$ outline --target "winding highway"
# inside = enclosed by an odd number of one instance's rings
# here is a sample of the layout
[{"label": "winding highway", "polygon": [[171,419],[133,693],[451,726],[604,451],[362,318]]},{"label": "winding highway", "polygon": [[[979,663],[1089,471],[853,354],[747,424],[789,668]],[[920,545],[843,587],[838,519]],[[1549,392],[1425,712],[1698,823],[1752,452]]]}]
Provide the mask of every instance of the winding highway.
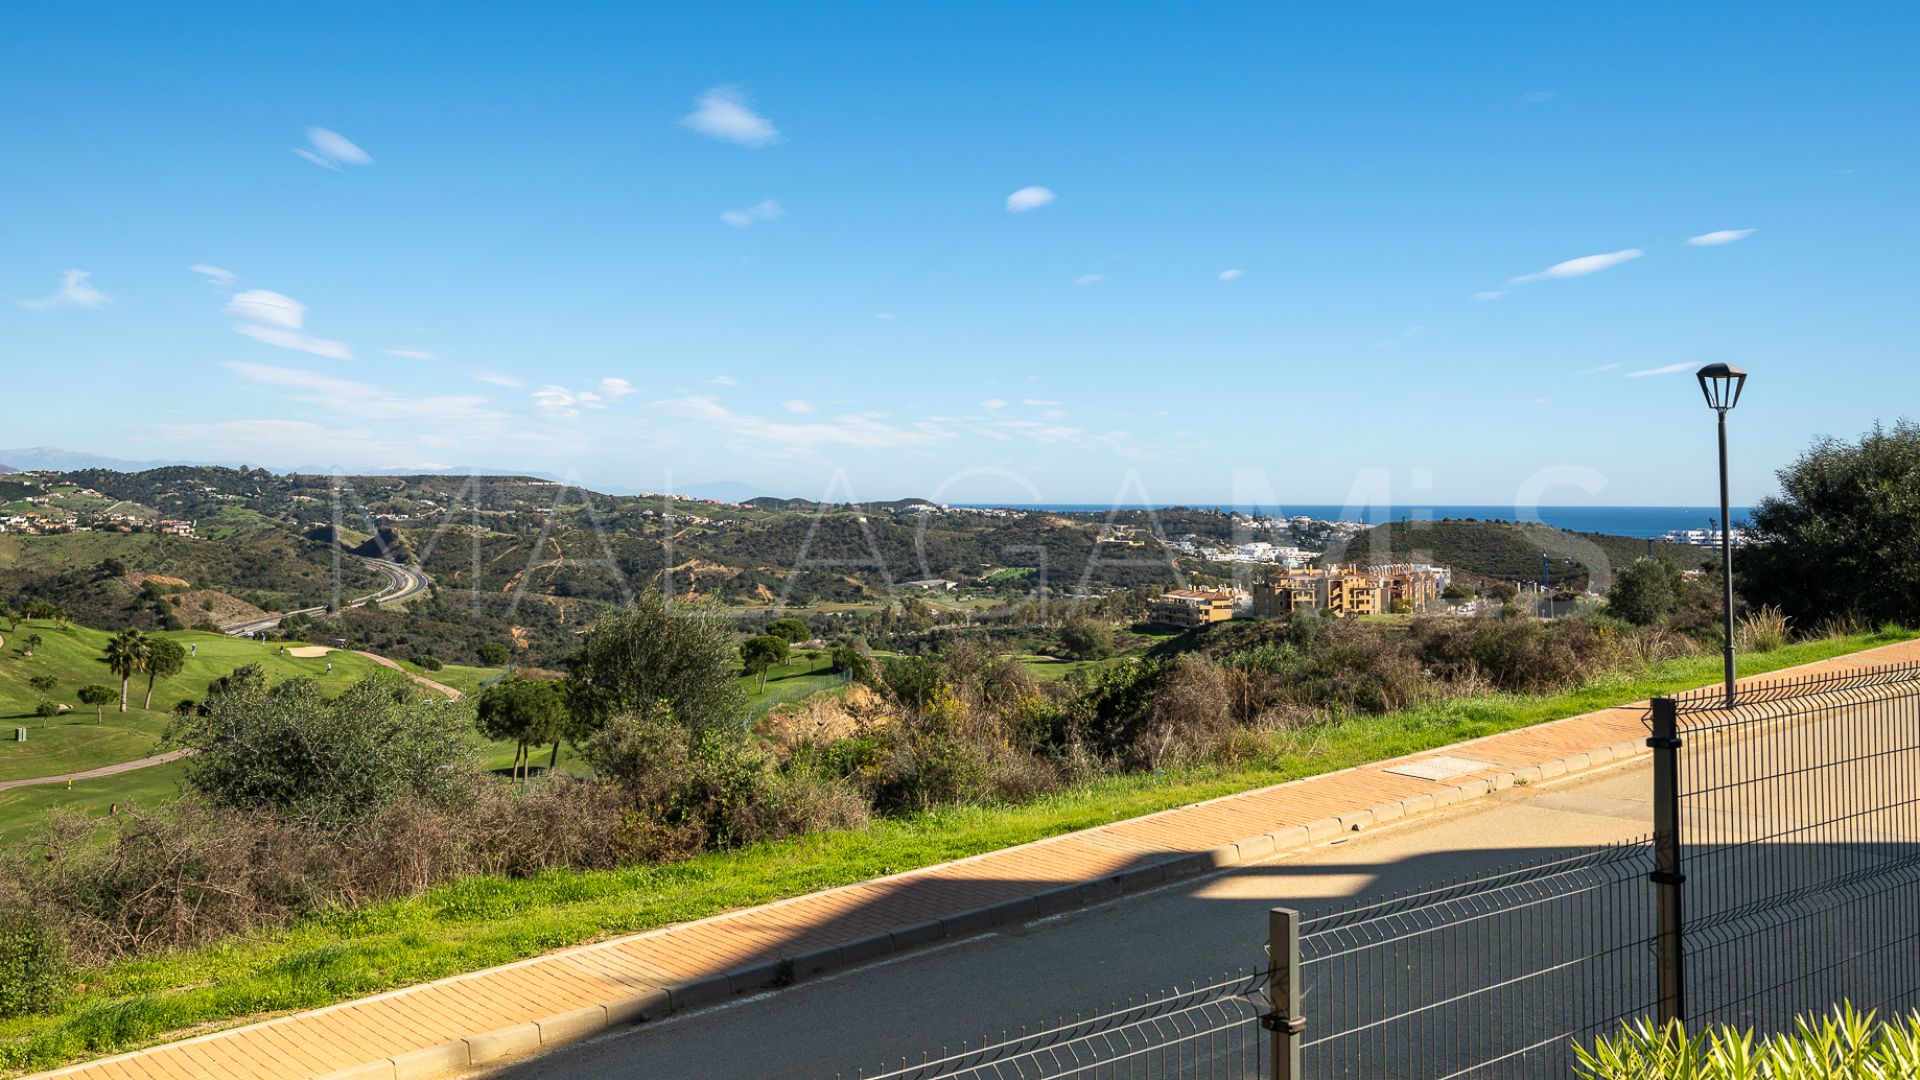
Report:
[{"label": "winding highway", "polygon": [[[431,585],[430,579],[420,570],[394,561],[357,556],[349,556],[370,564],[388,580],[383,590],[347,602],[344,606],[382,605],[411,599],[425,593]],[[324,605],[278,613],[266,617],[223,625],[220,629],[225,634],[242,637],[277,628],[285,618],[301,614],[312,615],[326,612]]]}]

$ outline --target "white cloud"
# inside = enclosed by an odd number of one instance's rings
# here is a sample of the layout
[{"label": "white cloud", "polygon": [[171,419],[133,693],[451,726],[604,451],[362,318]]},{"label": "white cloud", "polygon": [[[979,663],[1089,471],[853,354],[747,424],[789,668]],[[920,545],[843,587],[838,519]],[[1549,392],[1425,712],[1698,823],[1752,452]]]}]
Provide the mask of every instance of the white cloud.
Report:
[{"label": "white cloud", "polygon": [[1609,363],[1582,370],[1580,374],[1585,375],[1596,374],[1616,370],[1621,366],[1619,363]]},{"label": "white cloud", "polygon": [[723,387],[736,387],[740,385],[739,380],[730,375],[723,374],[717,375],[705,380],[708,384]]},{"label": "white cloud", "polygon": [[19,306],[31,310],[51,310],[61,308],[101,309],[112,305],[114,300],[91,284],[89,272],[75,269],[62,271],[60,288],[49,296],[37,299],[24,299],[15,301]]},{"label": "white cloud", "polygon": [[980,402],[981,406],[989,410],[999,410],[1005,408],[1008,402],[997,398],[990,398]]},{"label": "white cloud", "polygon": [[235,332],[265,343],[335,359],[348,360],[352,358],[351,348],[343,343],[315,337],[302,332],[306,306],[288,296],[267,290],[248,290],[234,295],[225,308],[235,321],[232,328]]},{"label": "white cloud", "polygon": [[782,216],[784,211],[775,200],[767,199],[746,209],[723,212],[720,217],[723,222],[737,228],[746,228],[758,222],[775,220]]},{"label": "white cloud", "polygon": [[495,415],[485,410],[490,401],[479,395],[436,395],[424,397],[406,397],[379,386],[309,371],[248,362],[231,362],[223,365],[247,381],[288,391],[288,400],[315,405],[336,413],[366,419],[422,421],[455,421],[485,419]]},{"label": "white cloud", "polygon": [[746,94],[737,87],[724,85],[711,88],[697,99],[695,110],[678,121],[681,125],[706,136],[750,147],[761,147],[780,140],[782,136],[771,122],[751,109]]},{"label": "white cloud", "polygon": [[1509,278],[1510,284],[1520,284],[1543,280],[1572,278],[1599,272],[1643,256],[1644,252],[1639,249],[1626,249],[1619,251],[1581,257],[1557,263],[1540,272]]},{"label": "white cloud", "polygon": [[600,393],[610,401],[617,401],[622,398],[637,392],[637,388],[624,378],[614,377],[608,377],[600,380]]},{"label": "white cloud", "polygon": [[807,451],[828,445],[840,445],[863,449],[889,449],[922,445],[952,434],[935,424],[923,422],[910,429],[884,423],[871,414],[840,415],[829,422],[780,422],[735,412],[706,396],[690,396],[653,402],[654,409],[678,418],[711,426],[743,439]]},{"label": "white cloud", "polygon": [[433,361],[441,359],[438,355],[430,351],[411,347],[389,347],[386,351],[388,355],[400,358],[427,361]]},{"label": "white cloud", "polygon": [[809,414],[815,412],[815,406],[808,401],[797,399],[791,399],[782,402],[782,406],[786,411],[797,414]]},{"label": "white cloud", "polygon": [[1221,271],[1217,276],[1219,281],[1226,282],[1236,280],[1240,278],[1244,275],[1244,270],[1237,268],[1231,268]]},{"label": "white cloud", "polygon": [[1479,301],[1490,301],[1498,299],[1508,295],[1508,290],[1487,290],[1473,294],[1472,299]]},{"label": "white cloud", "polygon": [[518,378],[509,374],[483,370],[469,372],[469,377],[477,381],[507,388],[517,389],[524,388],[526,384]]},{"label": "white cloud", "polygon": [[1658,367],[1627,372],[1625,378],[1639,378],[1672,374],[1688,371],[1692,369],[1693,365],[1683,362]]},{"label": "white cloud", "polygon": [[217,287],[224,288],[232,286],[237,280],[237,275],[225,268],[204,264],[196,264],[189,267],[190,272],[202,275],[208,279],[208,283]]},{"label": "white cloud", "polygon": [[607,403],[600,395],[592,391],[574,391],[558,385],[548,384],[534,391],[531,395],[537,410],[550,417],[564,419],[577,418],[581,409],[597,410],[606,408]]},{"label": "white cloud", "polygon": [[374,161],[364,150],[336,132],[320,127],[308,127],[307,132],[310,147],[295,148],[293,152],[307,161],[334,171],[341,171],[341,165],[367,166]]},{"label": "white cloud", "polygon": [[1090,273],[1081,275],[1074,279],[1075,286],[1087,286],[1104,280],[1105,275],[1094,273]]},{"label": "white cloud", "polygon": [[1027,212],[1053,203],[1057,197],[1052,190],[1041,186],[1030,186],[1015,191],[1006,197],[1005,207],[1008,212],[1017,213]]},{"label": "white cloud", "polygon": [[1750,229],[1719,230],[1692,237],[1687,240],[1686,244],[1692,246],[1719,246],[1733,243],[1753,235],[1758,230]]}]

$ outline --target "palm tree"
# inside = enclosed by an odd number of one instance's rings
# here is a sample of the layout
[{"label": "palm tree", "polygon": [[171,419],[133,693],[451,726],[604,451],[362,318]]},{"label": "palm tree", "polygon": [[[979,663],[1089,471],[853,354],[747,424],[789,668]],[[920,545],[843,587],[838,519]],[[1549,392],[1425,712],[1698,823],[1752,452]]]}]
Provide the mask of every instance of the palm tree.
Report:
[{"label": "palm tree", "polygon": [[121,679],[120,700],[120,712],[125,713],[128,709],[127,699],[129,682],[134,674],[145,669],[149,656],[149,643],[140,630],[130,628],[122,631],[109,641],[105,651],[105,659],[111,671]]}]

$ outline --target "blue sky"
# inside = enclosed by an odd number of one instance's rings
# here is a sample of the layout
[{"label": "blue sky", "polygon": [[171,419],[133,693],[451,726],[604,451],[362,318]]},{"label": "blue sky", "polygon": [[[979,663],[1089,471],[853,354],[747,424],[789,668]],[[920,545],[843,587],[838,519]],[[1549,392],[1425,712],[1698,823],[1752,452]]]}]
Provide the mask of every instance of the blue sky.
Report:
[{"label": "blue sky", "polygon": [[1816,434],[1852,436],[1920,400],[1913,343],[1918,15],[1907,6],[1671,5],[667,5],[494,3],[483,5],[8,5],[0,14],[0,446],[54,445],[128,457],[370,469],[432,465],[542,471],[622,490],[733,480],[788,493],[1020,501],[1217,501],[1265,488],[1284,502],[1701,504],[1715,499],[1712,422],[1687,371],[1723,359],[1754,372],[1735,422],[1735,501],[1750,502]]}]

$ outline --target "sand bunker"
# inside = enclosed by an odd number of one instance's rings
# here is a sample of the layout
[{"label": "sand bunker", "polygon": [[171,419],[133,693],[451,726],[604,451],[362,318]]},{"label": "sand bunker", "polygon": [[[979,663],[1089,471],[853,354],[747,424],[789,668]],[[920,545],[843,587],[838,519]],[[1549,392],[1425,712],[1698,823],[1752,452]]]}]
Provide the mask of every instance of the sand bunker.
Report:
[{"label": "sand bunker", "polygon": [[299,646],[285,649],[287,655],[298,658],[314,658],[323,656],[334,650],[327,647],[319,646]]}]

